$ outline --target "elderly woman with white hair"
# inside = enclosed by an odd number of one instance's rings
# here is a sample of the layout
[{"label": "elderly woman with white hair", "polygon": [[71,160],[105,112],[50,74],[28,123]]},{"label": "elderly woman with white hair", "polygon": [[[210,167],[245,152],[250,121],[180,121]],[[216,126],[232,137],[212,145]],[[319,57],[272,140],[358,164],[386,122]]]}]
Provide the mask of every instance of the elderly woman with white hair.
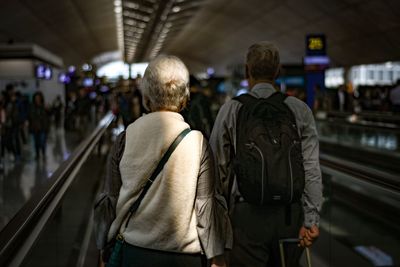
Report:
[{"label": "elderly woman with white hair", "polygon": [[[144,104],[149,113],[144,115],[128,126],[126,130],[117,139],[111,153],[104,191],[96,208],[96,226],[109,234],[97,236],[98,247],[103,248],[106,243],[111,241],[118,235],[121,241],[120,252],[121,266],[207,266],[207,258],[212,266],[225,266],[224,249],[232,247],[232,234],[225,201],[219,192],[220,182],[214,174],[213,156],[207,141],[199,131],[190,131],[189,126],[179,113],[187,104],[189,96],[189,74],[187,68],[179,58],[172,56],[160,56],[149,63],[144,75],[141,86]],[[169,151],[175,142],[175,150]],[[169,159],[161,158],[169,153]],[[176,145],[175,139],[182,140]]]}]

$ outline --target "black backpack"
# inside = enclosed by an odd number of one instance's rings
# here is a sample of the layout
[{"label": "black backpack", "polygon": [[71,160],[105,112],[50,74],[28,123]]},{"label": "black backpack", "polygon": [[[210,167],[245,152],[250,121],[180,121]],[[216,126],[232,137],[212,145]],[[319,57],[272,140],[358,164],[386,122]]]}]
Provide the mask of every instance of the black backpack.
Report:
[{"label": "black backpack", "polygon": [[247,202],[258,205],[280,204],[285,205],[300,201],[304,189],[305,177],[301,144],[301,139],[299,136],[294,115],[284,102],[287,96],[281,92],[276,92],[268,98],[256,98],[248,94],[242,95],[233,99],[242,103],[238,116],[236,130],[236,152],[234,160],[234,168],[240,193]]}]

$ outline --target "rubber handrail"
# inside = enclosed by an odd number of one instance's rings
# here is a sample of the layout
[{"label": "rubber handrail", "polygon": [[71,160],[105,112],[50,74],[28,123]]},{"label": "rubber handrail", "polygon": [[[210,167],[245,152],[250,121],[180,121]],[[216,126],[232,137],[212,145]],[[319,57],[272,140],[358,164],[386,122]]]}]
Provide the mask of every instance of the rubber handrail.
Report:
[{"label": "rubber handrail", "polygon": [[396,192],[400,192],[400,177],[386,172],[374,169],[370,167],[341,159],[328,155],[321,153],[320,156],[320,161],[321,165],[326,166],[356,178],[360,179]]}]

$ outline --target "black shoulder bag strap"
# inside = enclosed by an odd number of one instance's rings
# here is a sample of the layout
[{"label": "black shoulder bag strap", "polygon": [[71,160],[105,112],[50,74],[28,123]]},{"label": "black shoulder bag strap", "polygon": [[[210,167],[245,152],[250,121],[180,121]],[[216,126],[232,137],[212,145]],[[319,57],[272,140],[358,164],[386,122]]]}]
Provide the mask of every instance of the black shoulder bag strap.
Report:
[{"label": "black shoulder bag strap", "polygon": [[127,227],[132,216],[137,210],[147,192],[161,171],[171,155],[178,145],[183,139],[191,130],[192,129],[187,128],[181,132],[170,146],[162,158],[153,172],[151,176],[147,181],[143,188],[141,193],[138,198],[132,205],[129,210],[129,213],[128,218],[125,225],[125,229]]}]

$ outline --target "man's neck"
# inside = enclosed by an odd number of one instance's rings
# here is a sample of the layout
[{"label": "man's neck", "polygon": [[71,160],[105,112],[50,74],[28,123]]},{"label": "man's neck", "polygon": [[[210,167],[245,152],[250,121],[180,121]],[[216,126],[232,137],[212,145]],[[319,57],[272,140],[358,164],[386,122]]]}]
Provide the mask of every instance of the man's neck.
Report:
[{"label": "man's neck", "polygon": [[262,83],[267,83],[272,85],[275,83],[271,80],[264,79],[260,80],[254,80],[250,79],[248,80],[250,91],[253,87],[254,88],[255,85]]}]

